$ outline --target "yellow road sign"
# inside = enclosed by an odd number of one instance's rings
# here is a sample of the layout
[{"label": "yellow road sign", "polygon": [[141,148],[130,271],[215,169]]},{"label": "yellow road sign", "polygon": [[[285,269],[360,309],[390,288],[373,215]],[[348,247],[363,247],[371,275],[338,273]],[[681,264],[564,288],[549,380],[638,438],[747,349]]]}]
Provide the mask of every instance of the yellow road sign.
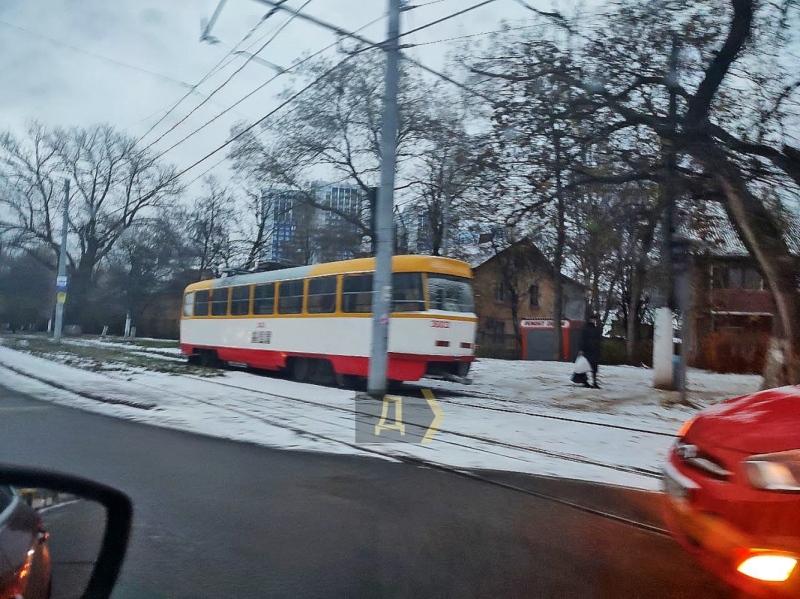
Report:
[{"label": "yellow road sign", "polygon": [[66,292],[58,292],[57,295],[57,303],[60,304],[65,304],[67,295]]},{"label": "yellow road sign", "polygon": [[422,392],[435,417],[425,434],[421,443],[426,444],[430,443],[433,439],[434,436],[438,431],[444,418],[444,414],[430,389],[423,389]]}]

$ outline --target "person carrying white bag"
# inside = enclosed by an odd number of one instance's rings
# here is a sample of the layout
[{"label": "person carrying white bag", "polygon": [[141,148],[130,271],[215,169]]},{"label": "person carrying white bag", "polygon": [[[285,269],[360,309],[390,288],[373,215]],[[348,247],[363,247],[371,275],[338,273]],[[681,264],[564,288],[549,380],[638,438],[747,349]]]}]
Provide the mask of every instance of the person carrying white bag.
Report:
[{"label": "person carrying white bag", "polygon": [[572,379],[572,382],[580,385],[589,386],[588,377],[588,373],[592,371],[592,367],[587,358],[583,355],[579,355],[574,364]]}]

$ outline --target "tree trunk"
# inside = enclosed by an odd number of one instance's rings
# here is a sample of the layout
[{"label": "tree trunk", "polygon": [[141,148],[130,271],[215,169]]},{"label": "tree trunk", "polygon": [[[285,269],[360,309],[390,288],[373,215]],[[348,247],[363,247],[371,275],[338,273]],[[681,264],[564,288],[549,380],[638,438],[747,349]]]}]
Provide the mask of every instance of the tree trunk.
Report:
[{"label": "tree trunk", "polygon": [[638,365],[641,361],[637,353],[640,329],[639,312],[643,282],[646,275],[647,263],[647,257],[652,248],[653,237],[656,221],[652,218],[642,237],[642,242],[632,274],[631,289],[631,295],[629,300],[627,328],[626,351],[628,365]]},{"label": "tree trunk", "polygon": [[565,205],[563,193],[562,176],[560,130],[554,130],[555,168],[557,209],[556,232],[556,244],[553,265],[554,275],[553,294],[553,303],[552,314],[554,330],[554,360],[559,361],[563,360],[562,308],[563,304],[563,284],[562,280],[563,256],[566,235],[565,230]]},{"label": "tree trunk", "polygon": [[85,326],[85,311],[87,299],[89,298],[92,286],[93,263],[85,257],[80,262],[70,278],[68,288],[67,302],[65,308],[64,325],[78,325]]},{"label": "tree trunk", "polygon": [[772,293],[777,309],[774,321],[773,336],[767,356],[764,374],[764,388],[800,383],[800,295],[798,291],[798,278],[800,274],[800,259],[792,255],[783,238],[781,227],[763,203],[750,192],[737,167],[731,163],[721,150],[710,151],[709,145],[703,145],[704,164],[709,171],[715,173],[727,199],[727,211],[750,255],[754,257]]}]

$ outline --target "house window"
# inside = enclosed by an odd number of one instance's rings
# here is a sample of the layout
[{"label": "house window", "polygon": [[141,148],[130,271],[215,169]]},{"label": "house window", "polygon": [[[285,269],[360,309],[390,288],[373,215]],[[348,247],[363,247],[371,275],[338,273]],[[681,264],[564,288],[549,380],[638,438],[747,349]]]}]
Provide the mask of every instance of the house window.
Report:
[{"label": "house window", "polygon": [[508,301],[507,287],[505,283],[500,282],[496,284],[494,296],[495,302],[504,303]]},{"label": "house window", "polygon": [[712,289],[726,289],[728,286],[728,269],[723,267],[717,266],[711,266],[711,277]]},{"label": "house window", "polygon": [[728,276],[728,283],[730,288],[743,288],[744,269],[737,267],[733,267],[729,269]]},{"label": "house window", "polygon": [[538,308],[540,305],[539,298],[540,292],[538,284],[531,284],[529,287],[529,304],[530,308]]},{"label": "house window", "polygon": [[744,281],[743,288],[750,290],[761,290],[764,288],[762,279],[759,273],[756,269],[752,268],[748,268],[744,270]]},{"label": "house window", "polygon": [[505,334],[505,321],[499,320],[492,318],[487,318],[485,322],[485,330],[488,335],[497,339],[502,339]]}]

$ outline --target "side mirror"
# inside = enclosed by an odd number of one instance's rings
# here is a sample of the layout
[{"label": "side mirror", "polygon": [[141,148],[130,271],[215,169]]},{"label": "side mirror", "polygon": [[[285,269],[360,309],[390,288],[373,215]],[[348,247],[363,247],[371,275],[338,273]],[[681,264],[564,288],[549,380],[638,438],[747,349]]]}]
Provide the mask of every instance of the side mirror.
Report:
[{"label": "side mirror", "polygon": [[61,598],[107,599],[113,590],[125,556],[132,520],[132,503],[124,493],[110,487],[82,478],[50,471],[0,465],[0,580],[0,597],[24,597],[28,599]]}]

